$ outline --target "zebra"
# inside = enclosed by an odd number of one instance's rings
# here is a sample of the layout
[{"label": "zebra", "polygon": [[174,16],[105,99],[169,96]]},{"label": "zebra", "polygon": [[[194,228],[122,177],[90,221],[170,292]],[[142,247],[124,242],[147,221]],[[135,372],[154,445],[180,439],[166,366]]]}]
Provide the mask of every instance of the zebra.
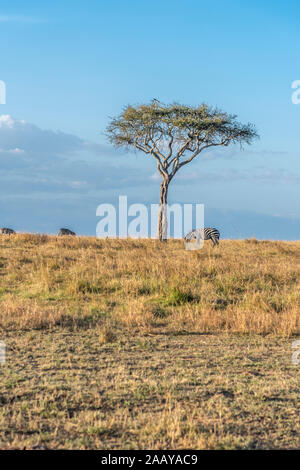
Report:
[{"label": "zebra", "polygon": [[195,239],[196,240],[198,235],[203,241],[203,232],[204,234],[204,240],[211,240],[213,244],[213,246],[215,246],[219,244],[220,232],[215,228],[205,228],[203,229],[197,229],[193,230],[187,234],[184,238],[185,241],[188,242]]},{"label": "zebra", "polygon": [[72,231],[66,228],[61,228],[58,232],[58,236],[62,236],[66,235],[71,236],[76,236],[76,234]]},{"label": "zebra", "polygon": [[0,234],[9,234],[7,235],[15,234],[15,231],[14,230],[9,228],[3,227],[4,228],[0,228]]}]

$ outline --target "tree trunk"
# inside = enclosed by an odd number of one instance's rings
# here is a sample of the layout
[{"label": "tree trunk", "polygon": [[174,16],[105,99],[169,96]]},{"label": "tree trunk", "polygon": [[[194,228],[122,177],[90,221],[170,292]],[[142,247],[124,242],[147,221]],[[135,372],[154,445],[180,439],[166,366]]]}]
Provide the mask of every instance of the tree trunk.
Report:
[{"label": "tree trunk", "polygon": [[160,241],[166,242],[167,240],[167,197],[168,191],[169,179],[165,178],[162,181],[160,189],[160,201],[159,206],[158,227],[158,237]]}]

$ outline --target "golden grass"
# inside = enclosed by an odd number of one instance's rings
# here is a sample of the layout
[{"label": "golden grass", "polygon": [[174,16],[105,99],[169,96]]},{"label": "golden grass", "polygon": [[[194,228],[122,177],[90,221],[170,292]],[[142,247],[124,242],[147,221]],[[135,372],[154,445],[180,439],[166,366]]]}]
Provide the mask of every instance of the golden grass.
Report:
[{"label": "golden grass", "polygon": [[207,241],[203,250],[197,251],[185,251],[183,241],[171,240],[165,245],[153,240],[103,240],[85,237],[77,238],[31,235],[1,236],[0,277],[0,326],[1,330],[43,328],[59,325],[75,327],[93,326],[120,327],[128,331],[135,329],[141,331],[228,332],[283,335],[287,337],[300,332],[300,242],[276,242],[251,240],[235,241],[222,241],[220,247],[213,249]]},{"label": "golden grass", "polygon": [[291,341],[283,338],[223,334],[165,335],[136,335],[122,334],[115,343],[101,343],[98,329],[82,329],[74,331],[61,327],[53,329],[17,332],[13,331],[4,336],[7,347],[7,361],[0,369],[0,449],[42,448],[53,449],[293,449],[300,447],[299,396],[299,367],[291,363]]},{"label": "golden grass", "polygon": [[208,242],[201,251],[185,251],[183,241],[169,241],[166,245],[150,240],[101,240],[94,238],[63,238],[33,235],[0,236],[0,339],[6,343],[6,363],[0,366],[0,449],[7,449],[76,449],[299,449],[299,366],[291,362],[293,336],[300,333],[300,242],[222,241],[220,247],[213,249]]}]

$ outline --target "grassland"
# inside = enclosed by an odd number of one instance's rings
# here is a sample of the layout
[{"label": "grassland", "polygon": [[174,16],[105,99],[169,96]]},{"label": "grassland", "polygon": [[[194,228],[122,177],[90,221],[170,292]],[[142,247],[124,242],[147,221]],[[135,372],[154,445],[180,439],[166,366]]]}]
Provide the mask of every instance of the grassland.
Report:
[{"label": "grassland", "polygon": [[299,366],[291,363],[291,343],[300,336],[300,242],[222,241],[220,247],[212,249],[208,243],[201,251],[186,251],[182,241],[171,241],[166,244],[148,240],[106,240],[26,235],[0,237],[0,339],[6,342],[6,364],[0,366],[0,448],[28,448],[189,449],[259,449],[300,448],[299,397]]}]

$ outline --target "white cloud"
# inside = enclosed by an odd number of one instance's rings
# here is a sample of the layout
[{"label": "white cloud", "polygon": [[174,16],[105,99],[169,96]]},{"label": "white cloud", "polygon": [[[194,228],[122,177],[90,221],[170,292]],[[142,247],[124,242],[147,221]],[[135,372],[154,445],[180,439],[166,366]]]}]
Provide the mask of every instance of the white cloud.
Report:
[{"label": "white cloud", "polygon": [[150,177],[150,179],[154,181],[158,181],[161,180],[161,177],[159,173],[153,173]]},{"label": "white cloud", "polygon": [[75,188],[79,188],[87,185],[87,181],[71,181],[70,184],[71,187]]},{"label": "white cloud", "polygon": [[77,136],[59,131],[45,130],[23,120],[15,119],[9,115],[0,115],[0,198],[15,197],[25,194],[36,194],[60,195],[68,193],[70,195],[94,193],[100,190],[122,188],[144,184],[148,176],[146,171],[141,177],[139,169],[128,167],[127,162],[118,160],[119,153],[108,146],[84,140]]},{"label": "white cloud", "polygon": [[[11,115],[0,115],[0,204],[1,226],[11,226],[19,230],[43,230],[54,232],[61,226],[69,226],[77,231],[77,227],[82,227],[82,233],[93,233],[96,223],[95,210],[98,204],[104,201],[109,203],[120,194],[127,194],[133,201],[147,199],[152,202],[158,196],[160,177],[157,171],[154,172],[155,162],[119,151],[114,151],[112,147],[85,140],[77,136],[59,131],[46,130],[23,120],[14,119]],[[273,186],[279,192],[274,182],[299,184],[300,175],[280,168],[269,168],[261,166],[240,169],[226,158],[224,162],[208,162],[203,167],[192,166],[176,174],[177,200],[198,194],[204,184],[217,189],[222,196],[222,201],[227,193],[228,183],[233,184],[237,181],[250,181],[254,190],[251,195],[260,187],[274,201],[274,193],[269,193]],[[298,213],[297,201],[288,208]],[[214,198],[208,199],[207,204],[214,204]],[[213,195],[215,191],[207,191],[202,194]],[[253,229],[253,223],[249,221],[251,234]],[[253,201],[257,203],[262,191]],[[230,205],[230,197],[223,204]],[[267,193],[265,191],[266,181],[269,185]],[[210,157],[221,157],[221,153]],[[282,210],[283,203],[276,211]],[[285,188],[290,188],[286,183]]]},{"label": "white cloud", "polygon": [[1,127],[6,128],[13,128],[15,122],[10,115],[0,115],[0,129]]}]

